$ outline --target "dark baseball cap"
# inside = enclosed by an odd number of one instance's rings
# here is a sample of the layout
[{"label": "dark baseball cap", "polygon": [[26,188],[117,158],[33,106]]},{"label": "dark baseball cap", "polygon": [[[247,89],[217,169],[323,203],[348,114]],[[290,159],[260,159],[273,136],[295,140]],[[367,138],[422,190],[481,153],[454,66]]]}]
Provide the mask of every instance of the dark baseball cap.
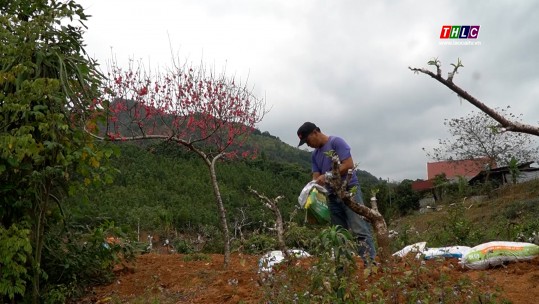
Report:
[{"label": "dark baseball cap", "polygon": [[300,140],[299,144],[297,145],[299,146],[303,145],[306,141],[307,136],[308,136],[315,130],[320,130],[314,123],[310,122],[306,122],[298,129],[297,134]]}]

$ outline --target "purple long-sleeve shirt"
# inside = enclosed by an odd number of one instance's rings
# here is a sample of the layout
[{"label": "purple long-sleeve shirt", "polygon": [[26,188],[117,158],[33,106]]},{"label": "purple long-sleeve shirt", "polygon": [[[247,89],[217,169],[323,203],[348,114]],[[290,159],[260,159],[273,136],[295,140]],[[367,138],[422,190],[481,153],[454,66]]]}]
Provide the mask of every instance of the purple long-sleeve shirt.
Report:
[{"label": "purple long-sleeve shirt", "polygon": [[[312,173],[318,172],[321,174],[332,170],[332,162],[330,157],[325,154],[325,152],[332,150],[336,153],[341,161],[351,157],[351,149],[349,145],[341,138],[336,136],[329,136],[328,142],[323,146],[314,150],[311,157],[312,163]],[[349,187],[358,185],[358,181],[355,169],[353,173],[351,180],[350,178]],[[341,177],[346,179],[346,174]]]}]

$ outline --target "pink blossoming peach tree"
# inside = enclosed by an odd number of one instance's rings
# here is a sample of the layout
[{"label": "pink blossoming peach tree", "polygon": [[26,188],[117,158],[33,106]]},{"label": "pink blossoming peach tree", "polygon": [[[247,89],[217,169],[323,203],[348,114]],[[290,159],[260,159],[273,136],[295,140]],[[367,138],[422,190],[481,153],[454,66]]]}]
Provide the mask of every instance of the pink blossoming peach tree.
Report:
[{"label": "pink blossoming peach tree", "polygon": [[265,100],[256,97],[246,84],[239,83],[233,78],[227,77],[224,72],[219,74],[201,67],[196,68],[178,64],[173,60],[173,67],[154,73],[139,62],[130,61],[127,69],[123,69],[114,60],[109,66],[106,80],[104,84],[102,98],[94,101],[95,113],[104,118],[98,129],[96,122],[87,124],[87,130],[99,139],[111,141],[159,140],[173,142],[193,152],[203,160],[209,171],[211,184],[219,214],[220,222],[224,239],[224,266],[228,265],[230,257],[230,240],[225,207],[220,193],[216,170],[216,163],[223,158],[255,157],[257,151],[251,151],[241,148],[248,137],[267,112]]}]

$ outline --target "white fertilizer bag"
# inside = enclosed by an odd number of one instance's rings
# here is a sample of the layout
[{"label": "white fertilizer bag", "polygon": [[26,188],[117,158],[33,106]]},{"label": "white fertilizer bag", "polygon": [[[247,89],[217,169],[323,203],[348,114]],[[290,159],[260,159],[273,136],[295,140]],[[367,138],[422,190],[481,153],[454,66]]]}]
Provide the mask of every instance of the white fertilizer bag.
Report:
[{"label": "white fertilizer bag", "polygon": [[318,191],[322,193],[327,194],[327,189],[324,188],[324,187],[317,184],[316,181],[311,181],[305,185],[300,194],[298,197],[298,202],[301,207],[304,208],[310,193],[313,188],[316,188]]},{"label": "white fertilizer bag", "polygon": [[460,259],[470,251],[472,247],[464,246],[449,246],[451,247],[429,248],[422,252],[423,257],[427,260],[437,258],[456,258]]},{"label": "white fertilizer bag", "polygon": [[[262,256],[259,262],[259,272],[271,272],[274,265],[281,263],[284,259],[284,255],[282,251],[278,250],[276,251],[271,251]],[[288,251],[289,254],[294,256],[297,258],[304,257],[308,257],[311,255],[303,250],[293,249]]]},{"label": "white fertilizer bag", "polygon": [[419,242],[414,244],[405,247],[399,251],[396,252],[392,255],[395,256],[403,257],[405,256],[409,253],[416,253],[416,257],[420,256],[423,252],[424,251],[426,246],[426,242]]},{"label": "white fertilizer bag", "polygon": [[531,243],[519,242],[494,241],[475,246],[468,251],[462,258],[460,262],[463,266],[472,269],[487,269],[488,267],[501,265],[505,262],[512,262],[517,261],[530,260],[539,255],[539,246]]}]

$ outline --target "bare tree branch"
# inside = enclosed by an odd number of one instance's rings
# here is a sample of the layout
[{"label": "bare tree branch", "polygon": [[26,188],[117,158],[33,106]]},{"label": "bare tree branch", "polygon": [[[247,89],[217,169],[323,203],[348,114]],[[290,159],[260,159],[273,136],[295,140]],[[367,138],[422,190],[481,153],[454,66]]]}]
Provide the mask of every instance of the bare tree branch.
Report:
[{"label": "bare tree branch", "polygon": [[377,238],[378,250],[378,255],[383,262],[389,255],[389,235],[387,225],[381,213],[377,209],[377,205],[373,204],[374,208],[370,208],[354,201],[353,197],[353,193],[348,192],[346,186],[349,180],[349,175],[343,183],[339,170],[340,163],[337,155],[332,156],[332,176],[327,181],[332,188],[335,189],[336,193],[351,210],[367,219],[372,225]]},{"label": "bare tree branch", "polygon": [[282,251],[284,256],[288,258],[288,250],[285,243],[284,238],[284,226],[281,213],[277,205],[278,201],[284,198],[284,196],[278,196],[274,199],[270,199],[266,196],[249,187],[249,191],[256,195],[264,204],[268,208],[274,213],[276,220],[276,227],[278,242],[279,249]]},{"label": "bare tree branch", "polygon": [[500,127],[507,131],[529,134],[539,136],[539,127],[521,123],[519,122],[510,120],[505,117],[493,109],[489,107],[458,86],[453,83],[453,78],[459,67],[463,67],[463,66],[459,58],[457,65],[453,64],[454,68],[453,72],[449,73],[448,79],[444,79],[441,75],[440,62],[437,59],[429,61],[428,65],[434,65],[438,68],[436,74],[429,70],[422,68],[415,68],[409,67],[410,70],[416,73],[422,73],[430,76],[444,85],[461,97],[491,117],[499,123],[500,123]]}]

